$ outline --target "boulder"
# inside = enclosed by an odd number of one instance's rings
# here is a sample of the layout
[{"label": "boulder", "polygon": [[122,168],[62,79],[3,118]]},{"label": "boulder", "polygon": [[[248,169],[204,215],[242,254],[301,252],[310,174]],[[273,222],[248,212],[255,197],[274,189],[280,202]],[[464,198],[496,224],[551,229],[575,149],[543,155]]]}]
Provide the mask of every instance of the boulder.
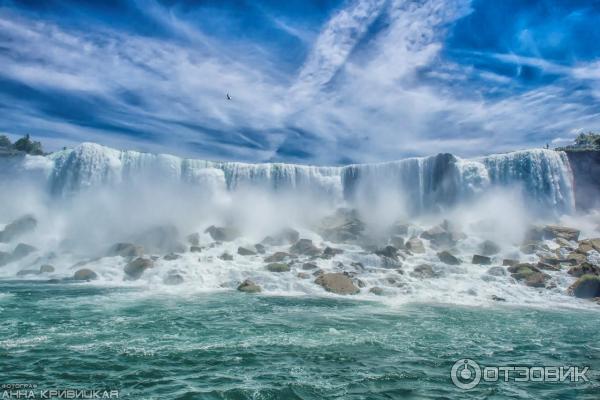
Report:
[{"label": "boulder", "polygon": [[472,264],[485,265],[490,265],[491,263],[491,258],[487,256],[475,254],[472,258]]},{"label": "boulder", "polygon": [[43,264],[45,265],[41,265],[39,271],[41,273],[51,273],[55,271],[55,269],[53,266],[48,264]]},{"label": "boulder", "polygon": [[441,226],[438,225],[427,230],[423,232],[420,236],[421,238],[429,240],[437,246],[452,246],[454,243],[451,232],[449,232]]},{"label": "boulder", "polygon": [[381,249],[378,249],[373,252],[380,257],[384,257],[392,259],[397,261],[398,259],[398,249],[393,246],[389,245]]},{"label": "boulder", "polygon": [[546,283],[550,276],[540,271],[537,267],[527,263],[521,263],[507,269],[511,273],[513,278],[524,283],[528,286],[533,287],[545,287]]},{"label": "boulder", "polygon": [[505,302],[506,300],[507,299],[494,295],[492,295],[491,298],[492,300],[500,302]]},{"label": "boulder", "polygon": [[154,261],[147,258],[143,258],[139,257],[131,261],[124,267],[124,271],[126,275],[126,279],[130,280],[134,280],[139,279],[146,270],[154,266]]},{"label": "boulder", "polygon": [[565,227],[553,225],[546,225],[543,230],[544,234],[544,238],[549,239],[554,239],[559,237],[571,241],[577,241],[580,233],[580,231],[576,229]]},{"label": "boulder", "polygon": [[536,265],[536,267],[540,270],[560,271],[560,264],[552,264],[541,261],[539,261]]},{"label": "boulder", "polygon": [[264,245],[272,246],[289,245],[293,244],[299,240],[299,232],[294,229],[290,228],[286,228],[272,235],[265,237],[261,243]]},{"label": "boulder", "polygon": [[76,271],[73,276],[73,279],[79,281],[87,281],[94,280],[98,278],[98,276],[93,270],[85,268]]},{"label": "boulder", "polygon": [[200,234],[196,232],[196,233],[189,234],[186,238],[187,242],[191,245],[194,246],[199,246],[200,240]]},{"label": "boulder", "polygon": [[369,293],[379,296],[381,296],[385,293],[384,292],[383,288],[375,286],[369,289]]},{"label": "boulder", "polygon": [[394,258],[383,256],[380,257],[381,263],[381,267],[383,268],[392,269],[401,268],[403,264],[402,263],[398,258]]},{"label": "boulder", "polygon": [[225,252],[219,256],[219,260],[220,259],[224,261],[232,261],[234,256],[226,252]]},{"label": "boulder", "polygon": [[289,265],[285,263],[268,263],[265,268],[269,271],[272,272],[278,272],[276,273],[285,272],[289,272],[291,269]]},{"label": "boulder", "polygon": [[585,255],[589,252],[595,249],[591,242],[587,241],[580,241],[576,250],[576,252],[581,254]]},{"label": "boulder", "polygon": [[482,255],[489,256],[494,255],[500,252],[501,249],[499,245],[494,242],[489,240],[486,240],[480,244],[479,247],[479,251],[480,251]]},{"label": "boulder", "polygon": [[398,235],[395,235],[391,237],[390,241],[391,245],[398,249],[402,249],[405,248],[405,241],[403,237]]},{"label": "boulder", "polygon": [[429,264],[421,264],[417,266],[416,266],[412,272],[411,271],[410,275],[417,278],[435,278],[440,276],[441,274],[435,270],[433,266]]},{"label": "boulder", "polygon": [[512,259],[503,259],[503,261],[502,265],[505,266],[513,266],[518,264],[519,262],[518,260]]},{"label": "boulder", "polygon": [[489,275],[494,276],[507,276],[508,274],[505,268],[498,266],[493,266],[495,267],[491,267],[485,272]]},{"label": "boulder", "polygon": [[595,298],[600,296],[600,277],[597,275],[583,275],[572,285],[569,287],[568,292],[572,295],[579,298],[584,298],[588,299]]},{"label": "boulder", "polygon": [[345,208],[339,208],[334,214],[323,219],[317,230],[325,240],[336,242],[346,242],[358,240],[362,235],[366,225],[360,220],[358,211]]},{"label": "boulder", "polygon": [[16,261],[26,257],[37,250],[35,247],[27,244],[21,243],[19,243],[15,248],[12,253],[10,257],[11,261]]},{"label": "boulder", "polygon": [[249,293],[258,293],[262,291],[261,287],[249,279],[247,279],[241,283],[237,288],[237,290],[242,292]]},{"label": "boulder", "polygon": [[22,235],[32,231],[36,228],[37,224],[37,220],[31,215],[25,215],[12,222],[5,226],[4,230],[0,232],[0,242],[9,242]]},{"label": "boulder", "polygon": [[302,265],[302,269],[305,270],[309,270],[316,269],[319,267],[316,264],[307,262]]},{"label": "boulder", "polygon": [[169,253],[163,257],[164,260],[169,261],[176,260],[181,258],[181,255],[174,253]]},{"label": "boulder", "polygon": [[443,252],[438,252],[437,255],[440,260],[441,261],[446,264],[453,265],[457,265],[461,264],[461,262],[458,258],[453,255],[448,251],[441,251]]},{"label": "boulder", "polygon": [[240,232],[236,228],[230,227],[219,227],[211,225],[203,232],[209,233],[213,240],[221,242],[232,241],[240,236]]},{"label": "boulder", "polygon": [[339,254],[343,254],[343,250],[327,246],[323,252],[322,254],[322,258],[329,259],[334,257]]},{"label": "boulder", "polygon": [[409,250],[414,253],[425,253],[425,247],[422,240],[419,239],[415,237],[413,237],[407,241],[405,247]]},{"label": "boulder", "polygon": [[573,267],[569,269],[568,274],[575,277],[580,277],[584,275],[593,275],[600,276],[600,268],[587,262],[581,264]]},{"label": "boulder", "polygon": [[566,256],[565,261],[565,262],[570,264],[572,265],[576,265],[587,262],[587,256],[583,254],[577,252],[573,252]]},{"label": "boulder", "polygon": [[311,256],[315,256],[321,253],[321,250],[316,247],[310,239],[300,239],[293,245],[289,248],[290,253],[295,254]]},{"label": "boulder", "polygon": [[131,243],[117,243],[110,247],[106,255],[109,256],[135,257],[139,257],[143,255],[145,249],[141,246],[135,245]]},{"label": "boulder", "polygon": [[326,291],[342,295],[357,294],[360,290],[352,281],[352,279],[343,273],[324,273],[317,277],[315,283],[323,287]]},{"label": "boulder", "polygon": [[255,248],[257,253],[261,254],[265,254],[266,253],[266,249],[264,245],[260,244],[255,244],[254,247]]},{"label": "boulder", "polygon": [[238,247],[237,253],[240,255],[245,256],[257,255],[256,254],[256,252],[244,247]]},{"label": "boulder", "polygon": [[288,258],[294,257],[292,255],[286,252],[277,252],[273,254],[265,258],[264,257],[264,261],[268,263],[273,262],[280,262]]},{"label": "boulder", "polygon": [[183,283],[184,279],[182,275],[178,273],[174,272],[171,272],[163,279],[163,283],[167,285],[178,285]]}]

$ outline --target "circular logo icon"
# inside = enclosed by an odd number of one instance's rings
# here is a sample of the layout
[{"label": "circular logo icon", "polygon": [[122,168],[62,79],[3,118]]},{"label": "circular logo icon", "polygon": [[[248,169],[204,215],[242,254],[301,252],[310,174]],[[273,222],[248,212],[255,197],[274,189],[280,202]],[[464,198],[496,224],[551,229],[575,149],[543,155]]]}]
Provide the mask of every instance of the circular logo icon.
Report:
[{"label": "circular logo icon", "polygon": [[481,379],[481,368],[476,362],[470,359],[462,359],[457,361],[456,361],[451,370],[451,378],[454,385],[463,390],[468,390],[473,388],[478,385]]}]

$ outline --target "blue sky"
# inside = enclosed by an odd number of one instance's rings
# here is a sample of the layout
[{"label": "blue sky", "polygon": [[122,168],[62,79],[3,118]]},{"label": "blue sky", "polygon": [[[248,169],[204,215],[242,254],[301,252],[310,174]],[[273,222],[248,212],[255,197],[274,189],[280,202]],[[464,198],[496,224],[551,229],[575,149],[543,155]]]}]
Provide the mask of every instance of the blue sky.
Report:
[{"label": "blue sky", "polygon": [[168,153],[209,159],[251,161],[279,161],[318,164],[383,161],[442,152],[471,156],[569,142],[578,132],[600,129],[600,0],[505,0],[501,1],[459,0],[372,0],[356,1],[268,0],[142,1],[0,0],[0,130],[14,138],[28,132],[52,149],[92,141],[119,148]]}]

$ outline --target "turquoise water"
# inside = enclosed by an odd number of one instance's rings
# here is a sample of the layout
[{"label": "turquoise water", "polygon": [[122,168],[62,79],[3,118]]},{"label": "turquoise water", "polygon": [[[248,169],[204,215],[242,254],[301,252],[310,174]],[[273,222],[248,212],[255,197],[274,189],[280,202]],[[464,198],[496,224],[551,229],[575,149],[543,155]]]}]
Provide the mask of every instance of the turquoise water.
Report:
[{"label": "turquoise water", "polygon": [[[1,282],[0,287],[0,383],[32,383],[41,388],[90,388],[119,389],[121,398],[150,399],[330,399],[461,398],[501,399],[506,398],[527,398],[596,399],[600,397],[600,313],[590,310],[561,310],[517,308],[500,305],[493,308],[416,304],[393,307],[371,302],[329,298],[250,295],[235,292],[172,294],[143,289],[100,287],[87,284],[50,284],[30,282]],[[455,361],[466,356],[484,365],[588,365],[592,370],[589,383],[482,383],[468,393],[454,387],[450,378],[450,370]]]}]

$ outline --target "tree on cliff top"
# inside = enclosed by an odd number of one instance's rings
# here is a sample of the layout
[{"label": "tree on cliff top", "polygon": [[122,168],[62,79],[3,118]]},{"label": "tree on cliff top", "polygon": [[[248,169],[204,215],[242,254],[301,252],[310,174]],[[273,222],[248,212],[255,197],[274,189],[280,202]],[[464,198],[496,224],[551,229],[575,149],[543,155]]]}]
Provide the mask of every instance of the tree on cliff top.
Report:
[{"label": "tree on cliff top", "polygon": [[16,150],[22,151],[28,154],[37,155],[43,155],[44,153],[42,145],[39,141],[32,141],[29,134],[26,134],[24,137],[16,141],[13,146]]},{"label": "tree on cliff top", "polygon": [[0,135],[0,148],[11,148],[12,144],[9,138],[5,135]]},{"label": "tree on cliff top", "polygon": [[575,151],[592,150],[600,150],[600,133],[589,132],[587,133],[581,133],[574,139],[574,144],[559,148],[557,150]]}]

